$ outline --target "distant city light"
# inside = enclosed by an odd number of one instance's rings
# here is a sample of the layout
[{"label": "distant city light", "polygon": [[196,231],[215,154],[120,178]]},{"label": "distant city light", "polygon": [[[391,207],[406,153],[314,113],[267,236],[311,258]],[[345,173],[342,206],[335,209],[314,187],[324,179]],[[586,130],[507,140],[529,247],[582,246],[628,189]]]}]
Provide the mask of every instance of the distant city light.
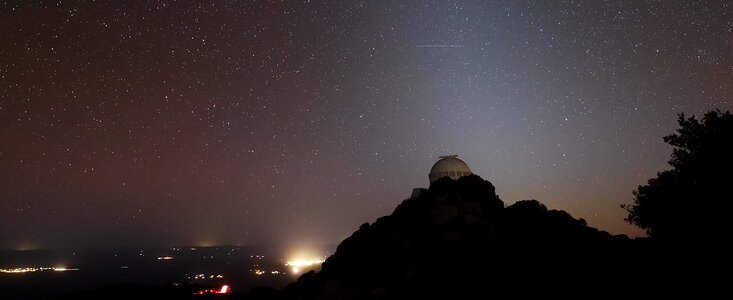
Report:
[{"label": "distant city light", "polygon": [[217,289],[201,290],[196,294],[226,294],[231,293],[231,289],[227,284],[223,285],[219,288]]},{"label": "distant city light", "polygon": [[[209,275],[202,273],[198,274],[195,274],[193,277],[194,280],[203,280],[208,278],[209,279],[219,279],[224,278],[224,276],[220,274],[209,274]],[[191,276],[187,274],[186,275],[188,279],[191,279]]]},{"label": "distant city light", "polygon": [[324,257],[322,256],[322,252],[311,246],[305,241],[300,241],[298,246],[289,251],[285,265],[289,269],[288,273],[297,275],[298,274],[306,272],[313,269],[319,269],[321,264],[324,262]]},{"label": "distant city light", "polygon": [[[268,273],[272,275],[285,274],[284,272],[277,270],[268,271],[263,269],[257,268],[253,268],[255,269],[250,269],[249,271],[258,276],[267,275]],[[254,267],[259,267],[258,265],[254,265]]]},{"label": "distant city light", "polygon": [[227,285],[223,285],[218,293],[221,294],[229,293],[230,291],[230,287]]},{"label": "distant city light", "polygon": [[287,260],[286,265],[294,267],[302,267],[314,265],[319,264],[321,264],[325,261],[318,259],[313,259],[311,260],[302,260],[288,261]]},{"label": "distant city light", "polygon": [[313,259],[307,260],[303,259],[299,259],[297,260],[291,261],[287,261],[284,265],[291,267],[291,272],[295,274],[300,273],[302,269],[322,264],[325,261],[321,259]]},{"label": "distant city light", "polygon": [[0,268],[0,273],[28,273],[32,272],[51,271],[61,272],[66,271],[77,271],[80,269],[76,268],[56,267],[21,267],[17,268]]},{"label": "distant city light", "polygon": [[171,260],[174,258],[171,256],[161,256],[163,257],[159,257],[156,259],[161,260]]}]

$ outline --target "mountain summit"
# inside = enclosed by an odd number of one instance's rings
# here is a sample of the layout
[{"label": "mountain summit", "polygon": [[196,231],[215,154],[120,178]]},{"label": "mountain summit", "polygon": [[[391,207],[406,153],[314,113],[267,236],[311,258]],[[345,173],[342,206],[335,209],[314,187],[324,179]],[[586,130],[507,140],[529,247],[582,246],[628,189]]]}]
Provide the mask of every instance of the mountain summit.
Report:
[{"label": "mountain summit", "polygon": [[645,251],[628,252],[632,248],[637,249],[642,242],[632,240],[625,236],[615,236],[588,226],[583,219],[576,219],[564,211],[548,209],[537,200],[523,200],[506,207],[496,194],[494,185],[474,174],[454,180],[446,177],[433,182],[428,190],[415,197],[404,200],[391,215],[382,217],[372,224],[366,223],[339,245],[336,252],[324,262],[320,271],[306,273],[295,282],[277,293],[279,298],[310,299],[351,299],[477,296],[486,297],[504,294],[518,296],[545,294],[549,291],[564,291],[558,294],[574,293],[591,288],[607,289],[608,285],[621,284],[637,276],[626,272],[629,263],[652,263],[645,260]]}]

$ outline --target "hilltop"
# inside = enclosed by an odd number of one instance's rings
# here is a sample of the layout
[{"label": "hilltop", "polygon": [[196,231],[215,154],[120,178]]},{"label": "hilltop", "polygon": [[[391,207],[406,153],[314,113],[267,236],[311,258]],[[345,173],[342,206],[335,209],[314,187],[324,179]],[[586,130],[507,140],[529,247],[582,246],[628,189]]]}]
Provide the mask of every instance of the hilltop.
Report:
[{"label": "hilltop", "polygon": [[[524,295],[546,294],[551,291],[560,294],[574,294],[582,290],[593,289],[607,290],[611,286],[640,280],[644,272],[654,269],[653,247],[647,241],[630,239],[623,235],[614,235],[588,226],[583,219],[575,219],[565,211],[548,209],[537,200],[523,200],[508,206],[496,195],[494,185],[474,174],[455,180],[445,178],[435,181],[427,191],[418,196],[404,200],[392,214],[363,225],[339,245],[336,252],[324,262],[319,272],[309,272],[281,291],[254,290],[249,293],[251,297],[307,299],[347,299],[486,296],[501,294]],[[638,273],[628,272],[630,264],[645,271]]]}]

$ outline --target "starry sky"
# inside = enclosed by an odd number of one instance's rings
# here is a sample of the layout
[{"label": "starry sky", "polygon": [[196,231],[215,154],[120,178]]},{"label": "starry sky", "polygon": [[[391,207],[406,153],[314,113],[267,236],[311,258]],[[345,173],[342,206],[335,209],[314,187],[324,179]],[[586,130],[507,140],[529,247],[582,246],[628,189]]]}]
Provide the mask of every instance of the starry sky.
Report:
[{"label": "starry sky", "polygon": [[416,187],[427,187],[429,169],[440,155],[457,154],[479,175],[492,182],[507,205],[523,199],[538,199],[550,208],[565,210],[595,227],[617,234],[643,235],[642,231],[624,222],[625,212],[619,205],[632,202],[632,190],[665,168],[672,149],[661,138],[677,129],[677,113],[699,115],[711,109],[733,110],[733,4],[723,1],[178,1],[0,1],[0,249],[291,243],[338,243],[361,224],[390,213]]}]

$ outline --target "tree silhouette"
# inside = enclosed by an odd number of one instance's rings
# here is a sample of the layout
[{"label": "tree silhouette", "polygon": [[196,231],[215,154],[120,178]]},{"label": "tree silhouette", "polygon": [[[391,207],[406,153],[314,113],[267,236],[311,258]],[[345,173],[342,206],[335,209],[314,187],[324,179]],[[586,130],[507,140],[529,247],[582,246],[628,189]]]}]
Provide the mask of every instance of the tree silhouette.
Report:
[{"label": "tree silhouette", "polygon": [[646,185],[640,186],[634,192],[634,204],[621,206],[629,212],[625,220],[646,230],[649,236],[658,240],[683,242],[696,240],[712,242],[717,241],[725,243],[730,235],[731,224],[729,220],[733,199],[733,115],[728,111],[723,113],[719,110],[707,112],[700,121],[693,116],[688,118],[680,113],[678,121],[680,126],[676,133],[664,137],[664,141],[674,147],[669,163],[674,169],[658,173],[658,177],[650,179]]}]

